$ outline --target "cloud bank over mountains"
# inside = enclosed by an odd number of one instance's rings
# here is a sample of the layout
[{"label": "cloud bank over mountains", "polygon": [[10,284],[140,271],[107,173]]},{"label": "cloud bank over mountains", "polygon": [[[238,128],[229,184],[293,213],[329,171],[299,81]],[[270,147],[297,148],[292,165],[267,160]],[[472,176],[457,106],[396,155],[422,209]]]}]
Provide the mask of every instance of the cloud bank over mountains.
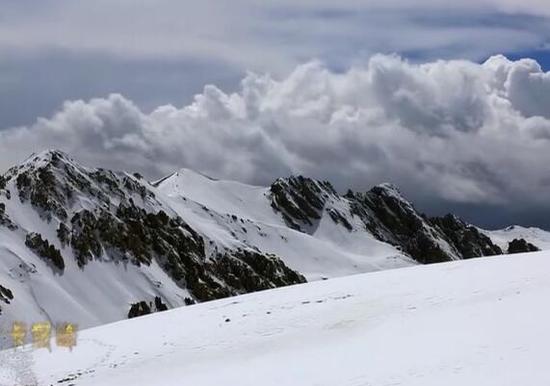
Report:
[{"label": "cloud bank over mountains", "polygon": [[549,207],[550,179],[550,76],[533,60],[510,61],[502,56],[495,56],[481,64],[468,61],[438,61],[415,65],[396,56],[375,55],[365,63],[356,65],[344,72],[335,72],[317,61],[298,66],[290,75],[281,79],[250,73],[242,80],[239,92],[227,93],[210,84],[188,105],[180,108],[170,105],[162,106],[149,113],[142,111],[131,101],[117,94],[88,101],[68,101],[49,119],[40,118],[33,125],[0,131],[0,168],[4,169],[36,151],[46,148],[60,148],[89,164],[143,172],[150,177],[158,177],[184,166],[218,177],[265,184],[280,176],[296,173],[333,181],[341,190],[349,186],[359,190],[384,181],[396,182],[410,197],[424,203],[447,202],[468,205],[514,206],[515,211]]}]

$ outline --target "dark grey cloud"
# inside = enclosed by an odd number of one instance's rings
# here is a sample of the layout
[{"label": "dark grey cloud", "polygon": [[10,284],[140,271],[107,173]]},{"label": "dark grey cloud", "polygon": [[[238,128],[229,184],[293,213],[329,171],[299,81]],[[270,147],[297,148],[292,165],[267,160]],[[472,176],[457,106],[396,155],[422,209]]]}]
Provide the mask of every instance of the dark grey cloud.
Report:
[{"label": "dark grey cloud", "polygon": [[235,91],[238,80],[247,70],[284,77],[299,64],[318,58],[333,70],[343,72],[356,62],[360,63],[377,53],[397,53],[414,61],[460,58],[479,61],[495,53],[543,49],[550,41],[550,13],[546,4],[535,0],[470,0],[453,3],[430,0],[419,0],[413,4],[403,0],[346,0],[337,2],[325,0],[275,1],[240,0],[229,2],[204,1],[191,3],[172,0],[99,0],[91,2],[75,2],[70,0],[16,1],[0,0],[0,129],[31,122],[38,116],[48,116],[65,100],[93,98],[115,92],[125,95],[146,111],[165,102],[179,105],[186,102],[206,84],[215,84],[227,90]]},{"label": "dark grey cloud", "polygon": [[88,99],[113,93],[121,93],[136,103],[145,111],[149,111],[163,104],[173,103],[181,105],[190,103],[194,95],[201,92],[205,84],[216,84],[225,89],[235,89],[244,74],[243,70],[231,66],[226,63],[209,62],[191,59],[177,59],[172,60],[148,58],[139,60],[131,60],[105,55],[76,54],[60,50],[32,55],[23,55],[13,52],[0,58],[0,130],[15,126],[30,124],[40,116],[44,117],[49,116],[67,100]]}]

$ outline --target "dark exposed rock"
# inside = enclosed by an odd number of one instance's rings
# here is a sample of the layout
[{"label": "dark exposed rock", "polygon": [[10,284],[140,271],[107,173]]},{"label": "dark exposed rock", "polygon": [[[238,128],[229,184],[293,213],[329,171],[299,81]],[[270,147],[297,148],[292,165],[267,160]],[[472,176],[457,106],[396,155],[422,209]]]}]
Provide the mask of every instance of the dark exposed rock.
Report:
[{"label": "dark exposed rock", "polygon": [[466,223],[457,217],[452,215],[441,217],[429,218],[419,212],[406,200],[402,196],[395,186],[388,184],[382,184],[365,193],[355,193],[349,190],[344,197],[349,200],[352,214],[357,216],[363,221],[366,229],[379,239],[397,246],[416,260],[422,263],[432,263],[483,256],[502,254],[502,250],[476,228]]},{"label": "dark exposed rock", "polygon": [[25,245],[34,252],[41,257],[58,269],[58,270],[63,271],[65,267],[65,264],[61,253],[54,245],[50,244],[48,240],[43,239],[41,235],[36,233],[29,233],[26,238]]},{"label": "dark exposed rock", "polygon": [[[7,304],[10,304],[10,301],[14,299],[14,297],[12,291],[7,288],[0,285],[0,302]],[[0,316],[2,312],[2,309],[0,306]]]},{"label": "dark exposed rock", "polygon": [[158,296],[156,296],[154,302],[156,311],[159,312],[165,311],[169,309],[168,308],[166,304],[162,302],[162,299]]},{"label": "dark exposed rock", "polygon": [[63,246],[66,246],[70,244],[71,238],[71,232],[70,230],[65,223],[60,223],[58,228],[57,231],[57,236]]},{"label": "dark exposed rock", "polygon": [[144,301],[140,301],[140,302],[132,304],[130,309],[128,313],[128,318],[133,318],[149,314],[151,314],[151,309],[149,305]]},{"label": "dark exposed rock", "polygon": [[365,194],[355,193],[349,190],[345,197],[350,200],[352,212],[363,220],[367,229],[381,240],[398,246],[416,260],[422,263],[433,263],[479,256],[497,255],[502,253],[501,249],[492,243],[490,239],[472,226],[464,222],[455,216],[450,215],[439,218],[429,218],[417,212],[415,208],[401,196],[400,192],[393,185],[383,184],[372,189]]},{"label": "dark exposed rock", "polygon": [[210,300],[245,292],[301,282],[303,278],[274,257],[245,251],[229,251],[217,258],[207,259],[205,255],[204,240],[179,217],[171,217],[163,211],[152,213],[136,205],[126,192],[131,191],[142,197],[154,198],[144,187],[128,179],[121,185],[117,180],[117,176],[111,172],[101,171],[94,174],[93,178],[99,183],[123,198],[115,211],[100,208],[94,211],[80,210],[71,218],[70,227],[61,222],[58,229],[58,237],[63,245],[70,243],[79,266],[83,268],[89,260],[100,259],[107,253],[116,260],[128,261],[134,264],[150,264],[155,258],[164,270],[182,287],[187,288],[197,300]]},{"label": "dark exposed rock", "polygon": [[130,259],[133,264],[150,264],[153,258],[157,259],[161,265],[178,284],[189,289],[195,298],[202,301],[216,299],[240,293],[303,282],[304,278],[288,268],[280,259],[249,251],[229,252],[217,258],[206,259],[203,239],[180,218],[172,218],[162,211],[154,214],[137,207],[120,205],[115,216],[107,212],[96,214],[86,211],[78,212],[72,220],[72,233],[71,244],[81,268],[90,260],[101,257],[106,249],[122,259]]},{"label": "dark exposed rock", "polygon": [[[234,252],[221,254],[207,263],[207,267],[219,278],[225,282],[230,289],[226,296],[267,289],[294,284],[303,283],[306,281],[303,276],[288,268],[280,259],[273,255],[265,255],[249,250],[241,250]],[[192,293],[200,300],[207,300],[215,298],[215,293],[201,292],[197,293]]]},{"label": "dark exposed rock", "polygon": [[40,216],[49,221],[56,218],[63,222],[68,219],[67,209],[71,207],[78,193],[97,200],[108,207],[113,197],[123,201],[128,200],[129,196],[136,194],[143,200],[154,197],[154,193],[149,190],[142,182],[124,173],[117,173],[101,169],[89,170],[76,165],[67,155],[58,151],[51,151],[38,160],[17,168],[13,168],[8,171],[8,175],[16,177],[16,185],[22,202],[30,201],[33,206],[38,209]]},{"label": "dark exposed rock", "polygon": [[533,252],[540,251],[540,249],[534,245],[526,241],[526,240],[522,238],[520,239],[515,239],[508,243],[508,253],[512,254],[517,253]]},{"label": "dark exposed rock", "polygon": [[64,195],[56,184],[56,180],[52,171],[48,166],[37,168],[34,172],[28,171],[23,172],[17,176],[16,184],[19,192],[19,196],[22,202],[29,200],[33,206],[42,209],[41,215],[45,218],[50,221],[53,215],[62,220],[67,218],[66,210],[64,209],[65,199]]},{"label": "dark exposed rock", "polygon": [[13,300],[14,297],[12,291],[7,288],[0,285],[0,301],[2,301],[7,304],[9,304],[10,300]]},{"label": "dark exposed rock", "polygon": [[492,243],[491,239],[482,233],[475,227],[466,223],[451,213],[443,217],[434,217],[429,220],[432,224],[440,229],[459,251],[463,259],[483,256],[499,255],[503,253],[500,247]]},{"label": "dark exposed rock", "polygon": [[366,193],[349,193],[345,196],[350,200],[352,213],[360,218],[370,232],[382,241],[398,246],[416,260],[422,263],[434,263],[447,261],[459,258],[457,250],[446,241],[444,237],[421,216],[409,202],[405,200],[394,186],[388,184],[384,184],[375,187]]},{"label": "dark exposed rock", "polygon": [[341,214],[340,212],[333,208],[328,209],[328,213],[331,218],[335,223],[343,225],[348,231],[350,231],[354,228],[352,226],[346,218],[346,217]]},{"label": "dark exposed rock", "polygon": [[154,303],[152,302],[147,303],[146,301],[140,301],[132,304],[128,313],[128,318],[133,318],[141,316],[150,314],[156,312],[160,312],[168,310],[168,308],[166,304],[162,302],[162,300],[158,295],[154,299]]},{"label": "dark exposed rock", "polygon": [[[339,198],[337,193],[329,181],[318,181],[301,176],[293,176],[287,179],[281,178],[273,183],[270,188],[271,196],[270,194],[271,205],[274,210],[280,213],[288,226],[296,230],[307,232],[309,227],[314,226],[316,222],[320,220],[324,209],[328,200],[332,198],[337,199]],[[344,215],[334,208],[329,208],[328,213],[331,219],[336,223],[340,224],[350,231],[353,229],[351,225]]]},{"label": "dark exposed rock", "polygon": [[323,186],[314,180],[300,176],[283,179],[278,179],[270,186],[271,198],[271,205],[274,210],[281,212],[284,219],[288,226],[299,231],[305,225],[313,226],[313,222],[321,218],[321,212],[324,207],[327,195],[322,188],[332,189],[331,185]]},{"label": "dark exposed rock", "polygon": [[454,216],[447,216],[431,219],[421,214],[403,197],[396,187],[390,184],[381,184],[364,193],[355,193],[350,190],[341,198],[329,183],[317,181],[307,178],[298,176],[285,179],[278,179],[271,187],[271,204],[274,209],[280,212],[287,225],[297,230],[307,232],[325,212],[336,223],[350,231],[354,229],[349,214],[341,212],[342,205],[333,206],[333,202],[347,201],[351,215],[359,218],[367,230],[380,240],[396,246],[421,263],[433,263],[473,257],[501,254],[500,248],[492,243],[490,239],[471,226]]},{"label": "dark exposed rock", "polygon": [[19,228],[13,223],[5,212],[6,207],[5,204],[0,202],[0,226],[4,226],[11,230],[15,230]]}]

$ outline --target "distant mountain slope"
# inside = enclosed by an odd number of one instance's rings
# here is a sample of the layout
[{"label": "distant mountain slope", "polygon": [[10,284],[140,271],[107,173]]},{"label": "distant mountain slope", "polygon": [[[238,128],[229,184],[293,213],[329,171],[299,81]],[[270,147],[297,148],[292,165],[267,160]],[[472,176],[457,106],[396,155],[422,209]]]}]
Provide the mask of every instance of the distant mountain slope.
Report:
[{"label": "distant mountain slope", "polygon": [[85,327],[113,321],[155,310],[157,301],[172,307],[315,280],[426,263],[440,262],[502,253],[501,249],[476,228],[451,215],[440,218],[430,218],[418,213],[393,185],[383,184],[363,193],[350,191],[342,196],[329,183],[299,176],[278,179],[269,187],[252,186],[230,181],[219,181],[185,169],[152,184],[138,175],[84,167],[61,151],[45,151],[12,168],[0,178],[0,283],[5,289],[0,298],[0,322],[49,320],[53,322],[74,321]]},{"label": "distant mountain slope", "polygon": [[[336,195],[331,196],[331,200],[319,210],[315,224],[312,223],[302,232],[289,225],[284,216],[272,204],[276,199],[272,188],[252,186],[230,181],[217,181],[188,170],[182,170],[158,184],[158,191],[168,198],[168,204],[193,227],[209,237],[213,242],[214,247],[224,246],[231,249],[248,247],[279,256],[292,268],[303,274],[310,280],[325,278],[411,265],[415,262],[396,248],[381,241],[365,230],[363,223],[349,212],[348,201]],[[346,228],[332,218],[329,214],[339,205],[343,215],[353,226],[352,230]],[[310,179],[312,185],[317,183]]]},{"label": "distant mountain slope", "polygon": [[413,205],[405,199],[393,184],[381,184],[364,193],[347,192],[345,196],[338,195],[329,182],[320,182],[299,176],[286,179],[279,179],[270,187],[272,207],[280,213],[288,226],[310,234],[318,234],[317,226],[325,219],[329,218],[341,228],[346,229],[352,234],[356,232],[367,232],[377,239],[394,246],[421,263],[433,263],[482,256],[501,254],[501,249],[494,245],[489,238],[474,227],[451,215],[440,218],[429,218],[417,212]]},{"label": "distant mountain slope", "polygon": [[256,386],[316,385],[320,386],[397,385],[419,386],[510,385],[547,386],[550,382],[547,361],[550,344],[550,313],[545,305],[550,295],[550,253],[542,252],[529,254],[479,259],[358,275],[250,294],[180,309],[82,331],[72,352],[52,345],[52,352],[28,347],[0,352],[0,384],[153,386],[174,386],[184,384],[207,386],[229,385]]},{"label": "distant mountain slope", "polygon": [[541,250],[550,250],[550,232],[544,230],[539,228],[533,227],[528,228],[516,225],[502,229],[490,231],[485,230],[481,231],[491,238],[492,242],[500,247],[503,251],[507,251],[509,247],[509,243],[515,240],[524,240]]}]

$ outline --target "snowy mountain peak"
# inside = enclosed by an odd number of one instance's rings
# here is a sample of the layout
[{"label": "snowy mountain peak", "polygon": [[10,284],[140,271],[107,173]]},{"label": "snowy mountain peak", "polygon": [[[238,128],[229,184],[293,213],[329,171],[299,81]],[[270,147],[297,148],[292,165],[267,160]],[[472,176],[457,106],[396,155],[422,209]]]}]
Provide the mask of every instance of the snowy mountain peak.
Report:
[{"label": "snowy mountain peak", "polygon": [[38,153],[33,153],[19,165],[12,168],[9,170],[20,170],[28,168],[38,168],[53,164],[65,163],[70,164],[79,164],[74,160],[66,153],[60,150],[52,149],[48,149],[50,150],[45,150]]},{"label": "snowy mountain peak", "polygon": [[368,194],[379,196],[384,198],[384,200],[394,200],[398,202],[402,205],[408,207],[410,211],[415,211],[415,210],[409,200],[406,199],[402,194],[399,188],[395,185],[391,183],[382,183],[372,187]]},{"label": "snowy mountain peak", "polygon": [[55,149],[48,149],[42,151],[38,153],[34,153],[33,155],[29,156],[27,160],[32,159],[42,159],[46,160],[59,159],[63,159],[69,162],[75,162],[68,153],[64,152],[63,150]]},{"label": "snowy mountain peak", "polygon": [[33,153],[22,163],[27,163],[32,162],[36,163],[42,160],[50,161],[53,158],[63,158],[68,160],[72,160],[69,154],[61,150],[57,149],[47,149],[37,153]]},{"label": "snowy mountain peak", "polygon": [[[266,187],[214,179],[188,169],[183,169],[152,184],[137,175],[83,166],[61,151],[49,150],[32,156],[0,177],[0,285],[14,297],[2,303],[2,317],[29,321],[75,319],[82,326],[91,326],[153,311],[192,303],[314,280],[425,263],[438,262],[503,253],[483,232],[452,215],[439,218],[429,218],[417,212],[393,184],[382,184],[364,193],[339,194],[329,182],[298,176],[278,179]],[[162,307],[149,306],[153,301]]]},{"label": "snowy mountain peak", "polygon": [[[62,152],[48,151],[33,156],[9,171],[0,181],[0,285],[13,291],[14,301],[6,307],[6,315],[14,320],[76,318],[80,325],[87,326],[121,319],[126,316],[131,305],[154,300],[172,307],[264,289],[304,282],[304,277],[290,268],[277,256],[260,250],[253,245],[241,243],[232,235],[232,243],[222,242],[210,230],[189,225],[182,217],[191,214],[170,204],[170,198],[144,180],[126,173],[83,167]],[[103,309],[94,317],[92,304]],[[35,294],[37,288],[41,289],[42,295]],[[56,316],[49,314],[55,310]]]},{"label": "snowy mountain peak", "polygon": [[399,189],[395,184],[387,182],[385,182],[379,184],[372,188],[372,189],[386,192],[389,194],[394,194],[400,196],[401,196],[401,193]]},{"label": "snowy mountain peak", "polygon": [[20,165],[9,169],[5,176],[6,180],[11,192],[17,193],[22,204],[29,202],[38,212],[41,218],[51,221],[65,222],[71,219],[72,215],[82,210],[102,210],[113,211],[118,205],[136,200],[143,206],[155,206],[154,193],[148,189],[147,183],[125,173],[83,167],[66,154],[57,150],[48,150],[30,157]]}]

